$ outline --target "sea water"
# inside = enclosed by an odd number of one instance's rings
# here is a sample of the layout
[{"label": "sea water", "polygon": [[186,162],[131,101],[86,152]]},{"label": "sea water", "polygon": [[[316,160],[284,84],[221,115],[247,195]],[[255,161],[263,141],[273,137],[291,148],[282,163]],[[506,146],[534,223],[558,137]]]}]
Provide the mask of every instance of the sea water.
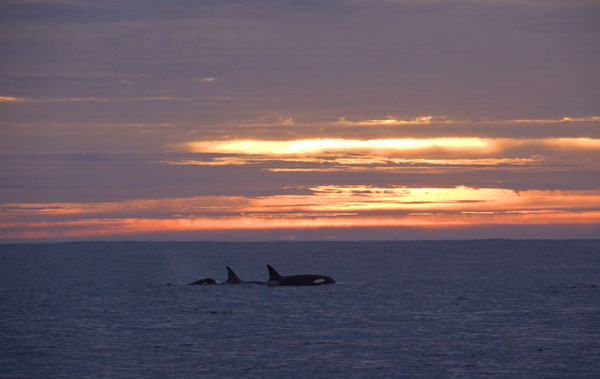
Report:
[{"label": "sea water", "polygon": [[[0,376],[13,378],[252,377],[260,378],[483,377],[516,378],[600,377],[600,240],[556,241],[485,240],[481,241],[379,242],[276,242],[254,243],[183,242],[90,242],[0,245]],[[310,273],[333,276],[337,284],[311,287],[271,287],[259,285],[187,286],[189,282],[205,277],[226,280],[225,264],[231,266],[243,280],[267,280],[266,263],[273,265],[283,275]]]}]

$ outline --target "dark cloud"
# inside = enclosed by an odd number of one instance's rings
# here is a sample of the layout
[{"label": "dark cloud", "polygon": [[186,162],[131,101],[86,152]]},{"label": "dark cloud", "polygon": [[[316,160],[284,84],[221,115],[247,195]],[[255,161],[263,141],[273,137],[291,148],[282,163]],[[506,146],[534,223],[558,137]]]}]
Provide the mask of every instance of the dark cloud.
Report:
[{"label": "dark cloud", "polygon": [[[342,2],[301,4],[297,2],[223,2],[194,5],[187,2],[141,4],[126,2],[69,6],[62,4],[29,4],[10,7],[45,8],[38,12],[43,19],[70,17],[68,11],[90,14],[77,23],[36,26],[36,20],[13,16],[14,22],[35,24],[31,33],[9,31],[3,39],[19,64],[12,71],[53,72],[57,75],[89,74],[91,81],[98,71],[136,79],[129,91],[163,91],[190,94],[199,91],[190,79],[212,74],[223,78],[216,90],[247,98],[245,108],[264,110],[274,107],[283,111],[305,111],[309,109],[327,109],[335,113],[350,106],[363,113],[406,112],[486,115],[510,112],[514,115],[553,112],[559,105],[563,113],[574,106],[592,108],[597,93],[594,73],[600,56],[597,46],[598,25],[593,15],[597,7],[581,2],[570,7],[532,3],[444,2]],[[59,97],[73,96],[78,90],[87,92],[85,96],[102,96],[119,89],[115,79],[110,87],[100,78],[79,89],[75,82],[68,95],[56,93]],[[37,69],[34,62],[44,62],[44,70]]]}]

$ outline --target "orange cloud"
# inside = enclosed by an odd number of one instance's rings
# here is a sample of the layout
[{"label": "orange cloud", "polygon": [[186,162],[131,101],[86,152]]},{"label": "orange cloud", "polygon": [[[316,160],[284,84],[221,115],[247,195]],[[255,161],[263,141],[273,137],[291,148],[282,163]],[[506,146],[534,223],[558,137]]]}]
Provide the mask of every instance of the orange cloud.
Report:
[{"label": "orange cloud", "polygon": [[310,118],[297,120],[287,115],[278,115],[273,116],[265,115],[253,119],[241,120],[229,120],[223,123],[222,126],[247,127],[299,126],[311,128],[336,127],[369,128],[368,129],[392,130],[396,127],[443,126],[469,126],[474,127],[479,126],[486,127],[490,126],[530,124],[535,125],[567,124],[596,122],[600,121],[600,116],[566,116],[559,118],[515,119],[498,119],[494,120],[486,119],[451,119],[443,115],[426,115],[413,118],[404,118],[390,115],[385,117],[369,119],[352,119],[345,117],[340,117],[334,120],[330,118]]},{"label": "orange cloud", "polygon": [[127,217],[133,214],[140,216],[175,217],[182,215],[210,214],[215,218],[227,217],[232,214],[247,214],[254,213],[269,214],[281,218],[291,216],[285,212],[292,212],[297,216],[335,216],[346,215],[350,212],[390,211],[427,212],[434,210],[438,212],[492,211],[497,212],[532,211],[548,210],[555,211],[569,210],[574,211],[600,209],[600,191],[558,191],[538,190],[516,191],[500,188],[476,188],[463,186],[444,188],[375,187],[368,186],[317,186],[309,188],[310,194],[284,195],[276,195],[257,197],[225,196],[200,196],[184,198],[170,198],[150,200],[133,200],[117,202],[71,203],[9,203],[1,205],[2,214],[0,220],[16,219],[22,216],[53,217],[63,216],[88,218],[106,215],[108,217]]},{"label": "orange cloud", "polygon": [[600,121],[600,116],[585,116],[573,117],[567,116],[560,118],[521,119],[497,120],[487,120],[483,121],[473,120],[450,120],[443,116],[422,116],[411,119],[400,119],[390,116],[383,119],[376,119],[353,121],[348,120],[344,117],[339,118],[336,122],[329,124],[331,125],[354,126],[388,126],[411,125],[446,124],[472,124],[474,125],[481,124],[485,125],[490,124],[542,124],[567,123],[594,122]]},{"label": "orange cloud", "polygon": [[314,155],[326,153],[368,153],[373,155],[384,156],[395,152],[424,150],[431,149],[450,151],[470,150],[483,151],[489,151],[494,150],[496,145],[494,139],[476,138],[449,137],[445,138],[417,139],[413,138],[395,139],[381,139],[365,140],[328,138],[324,139],[310,139],[279,141],[255,140],[234,140],[190,142],[179,145],[185,151],[196,153],[247,154],[270,155]]},{"label": "orange cloud", "polygon": [[[535,167],[542,170],[545,163],[553,163],[548,159],[541,156],[535,156],[524,158],[447,158],[432,159],[420,158],[401,158],[366,155],[349,154],[348,155],[290,156],[248,155],[214,156],[209,157],[205,160],[183,159],[159,161],[159,163],[171,165],[208,166],[243,165],[263,165],[264,170],[272,172],[366,172],[375,171],[398,172],[420,172],[425,171],[430,172],[438,167],[445,170],[456,169],[467,169],[471,170],[486,169],[493,167],[502,167],[506,169],[528,169]],[[551,170],[557,170],[556,165],[550,165]],[[296,167],[301,163],[303,167]]]},{"label": "orange cloud", "polygon": [[517,119],[501,121],[489,121],[489,123],[501,123],[528,124],[535,124],[558,123],[564,123],[587,122],[593,122],[600,121],[600,116],[573,117],[566,116],[559,119]]},{"label": "orange cloud", "polygon": [[409,214],[395,217],[389,216],[339,217],[333,219],[320,217],[304,218],[275,217],[269,218],[246,216],[229,217],[216,219],[206,218],[150,219],[139,218],[119,219],[92,219],[73,222],[27,222],[10,225],[12,230],[5,230],[4,226],[0,227],[0,239],[49,238],[70,238],[88,236],[110,236],[176,232],[252,230],[281,229],[351,228],[358,227],[405,227],[430,228],[469,227],[487,225],[594,225],[600,224],[600,211],[572,212],[554,211],[541,214],[536,212],[515,214],[499,213],[421,214]]},{"label": "orange cloud", "polygon": [[71,98],[30,98],[4,97],[0,97],[0,102],[16,102],[39,103],[83,103],[87,102],[96,103],[108,103],[115,102],[119,103],[134,102],[163,101],[191,101],[192,99],[188,98],[170,97],[166,96],[144,97],[122,98],[99,98],[93,97]]},{"label": "orange cloud", "polygon": [[434,152],[438,154],[449,153],[453,154],[457,153],[486,155],[497,154],[504,150],[529,148],[533,151],[537,148],[549,148],[557,150],[600,150],[600,139],[588,138],[552,138],[530,139],[495,138],[463,137],[448,137],[444,138],[409,138],[375,139],[366,140],[329,138],[321,139],[305,139],[280,141],[258,140],[233,140],[201,141],[184,143],[177,146],[180,150],[195,153],[232,154],[272,156],[312,156],[326,154],[359,154],[374,157],[392,157],[397,153],[418,152]]},{"label": "orange cloud", "polygon": [[62,203],[9,203],[0,205],[0,219],[22,215],[51,216],[92,215],[123,215],[134,214],[138,215],[153,214],[169,215],[182,213],[223,212],[236,212],[243,211],[252,202],[251,198],[231,196],[200,196],[187,198],[173,198],[146,200],[132,200],[117,202]]},{"label": "orange cloud", "polygon": [[9,96],[0,96],[0,103],[7,102],[7,103],[14,102],[24,102],[28,100],[24,98],[20,98]]},{"label": "orange cloud", "polygon": [[254,230],[299,228],[393,227],[397,226],[438,228],[451,227],[468,227],[482,225],[536,225],[579,224],[600,225],[600,191],[554,191],[532,190],[517,192],[501,188],[475,188],[469,187],[427,188],[351,186],[315,186],[306,194],[266,196],[253,198],[220,196],[94,203],[2,204],[0,220],[0,238],[38,238],[137,234],[146,233],[202,231]]},{"label": "orange cloud", "polygon": [[421,116],[414,119],[406,120],[402,119],[398,119],[390,116],[390,117],[383,119],[377,119],[354,121],[349,121],[344,117],[340,118],[335,122],[331,125],[352,126],[385,126],[408,125],[419,125],[435,123],[454,123],[454,121],[447,120],[443,118],[440,118],[432,116]]},{"label": "orange cloud", "polygon": [[314,194],[311,209],[315,210],[338,211],[388,211],[399,210],[422,211],[483,211],[506,212],[517,210],[579,210],[600,209],[600,191],[554,191],[532,190],[516,192],[512,190],[499,188],[477,188],[460,186],[451,188],[408,188],[402,187],[380,188],[365,186],[342,187],[338,186],[320,186],[312,188]]},{"label": "orange cloud", "polygon": [[600,139],[584,138],[549,138],[547,139],[542,139],[543,143],[556,149],[565,150],[590,149],[600,149]]}]

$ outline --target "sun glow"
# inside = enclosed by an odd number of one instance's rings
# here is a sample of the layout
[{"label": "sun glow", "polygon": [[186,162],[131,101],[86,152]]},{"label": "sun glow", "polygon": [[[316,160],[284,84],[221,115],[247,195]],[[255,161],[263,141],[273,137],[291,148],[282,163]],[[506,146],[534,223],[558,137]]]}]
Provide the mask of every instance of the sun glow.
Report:
[{"label": "sun glow", "polygon": [[600,149],[600,139],[584,138],[555,138],[551,139],[545,139],[544,142],[548,145],[558,149]]},{"label": "sun glow", "polygon": [[327,138],[323,139],[306,139],[278,141],[244,139],[236,140],[204,141],[189,142],[178,145],[179,149],[193,153],[237,154],[273,156],[307,156],[323,154],[362,154],[374,156],[394,156],[394,154],[415,152],[458,153],[486,155],[495,154],[503,150],[542,147],[560,150],[595,150],[600,149],[600,139],[586,138],[552,138],[530,139],[490,138],[466,137],[445,137],[443,138],[397,138],[364,140]]},{"label": "sun glow", "polygon": [[270,155],[312,155],[326,153],[350,152],[357,153],[368,153],[379,155],[401,151],[410,151],[430,149],[439,149],[449,151],[467,150],[490,151],[495,149],[496,144],[492,139],[472,138],[452,138],[417,139],[413,138],[360,140],[354,139],[336,139],[332,138],[322,139],[309,139],[285,141],[247,140],[213,141],[203,141],[186,143],[182,145],[184,150],[196,153],[247,154]]}]

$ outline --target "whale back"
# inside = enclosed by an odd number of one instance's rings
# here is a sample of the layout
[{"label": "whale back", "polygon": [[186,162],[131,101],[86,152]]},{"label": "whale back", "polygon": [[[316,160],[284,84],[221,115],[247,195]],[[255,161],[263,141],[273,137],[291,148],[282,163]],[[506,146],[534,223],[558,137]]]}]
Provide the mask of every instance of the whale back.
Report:
[{"label": "whale back", "polygon": [[267,264],[267,266],[269,273],[269,281],[276,281],[280,280],[282,276],[271,266]]},{"label": "whale back", "polygon": [[188,284],[189,285],[213,285],[218,283],[213,279],[211,278],[203,278]]},{"label": "whale back", "polygon": [[241,280],[240,279],[232,269],[228,266],[226,266],[228,277],[226,281],[226,283],[233,283],[237,284],[241,283]]}]

